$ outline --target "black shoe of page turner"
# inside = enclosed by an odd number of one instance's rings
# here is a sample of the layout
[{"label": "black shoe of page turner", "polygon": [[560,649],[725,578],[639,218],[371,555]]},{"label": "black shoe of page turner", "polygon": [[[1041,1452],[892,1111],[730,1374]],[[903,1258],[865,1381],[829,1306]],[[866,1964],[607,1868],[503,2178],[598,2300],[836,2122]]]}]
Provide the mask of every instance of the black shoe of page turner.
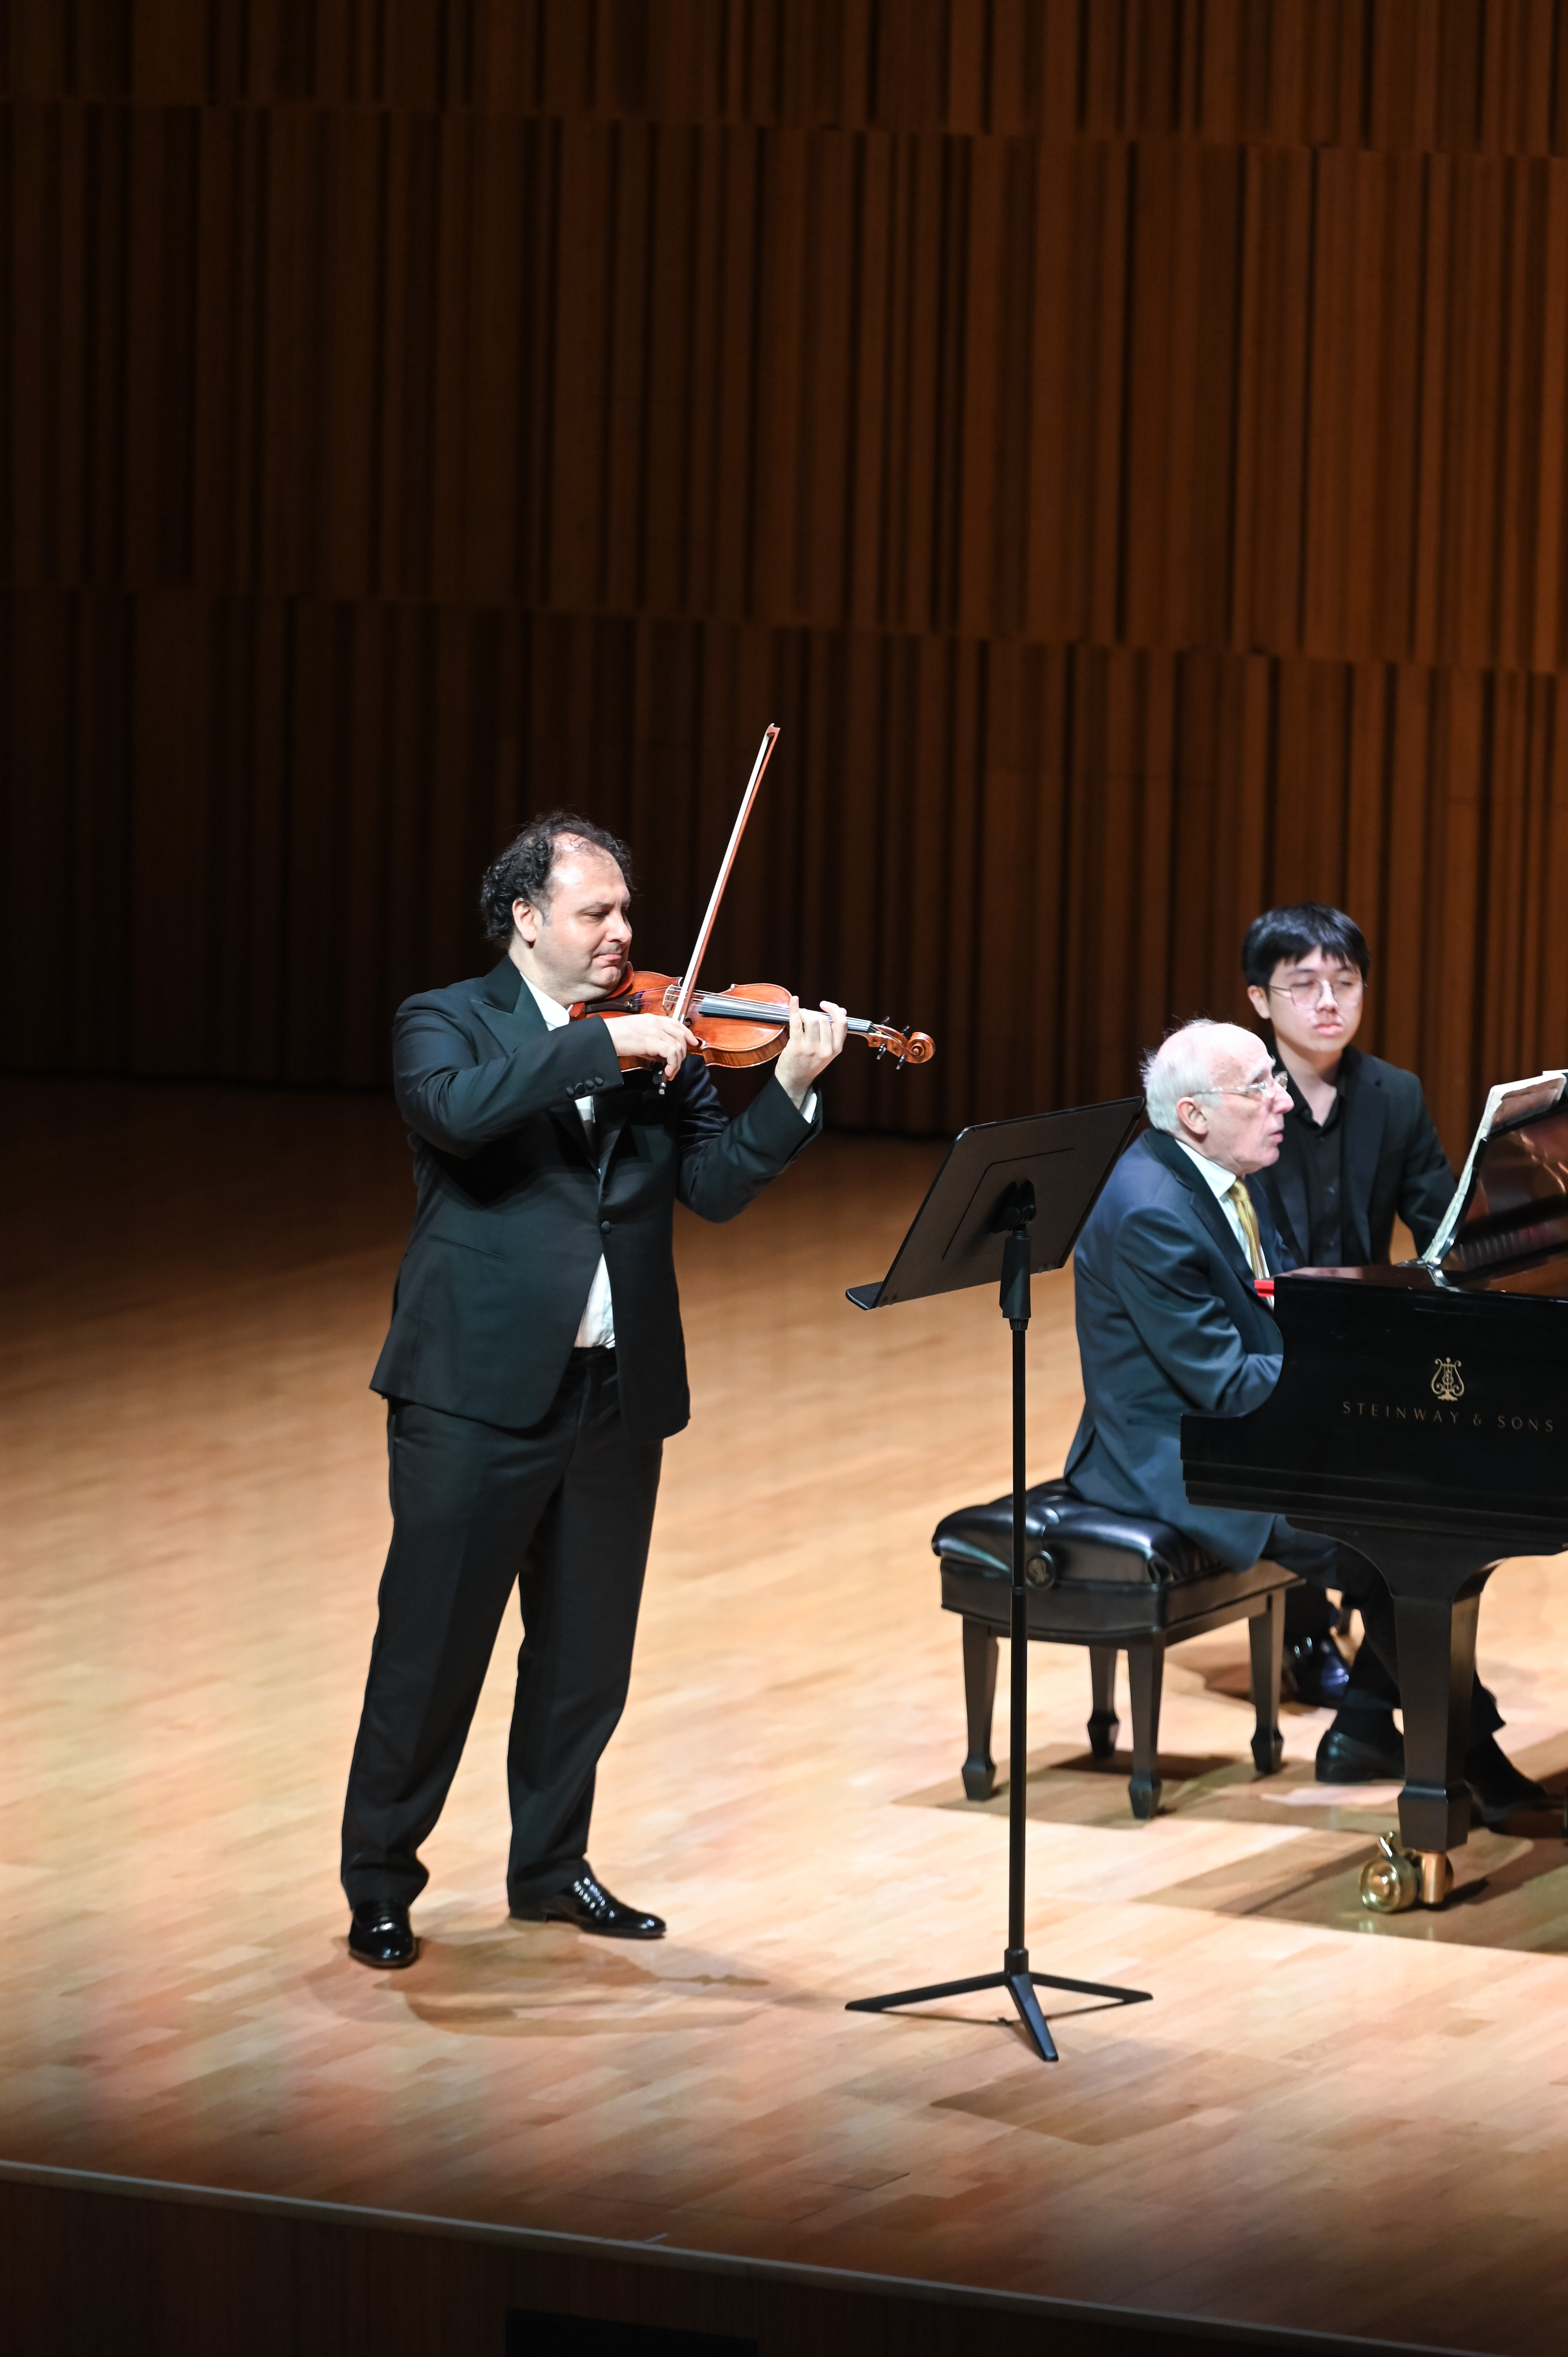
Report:
[{"label": "black shoe of page turner", "polygon": [[1465,1758],[1464,1773],[1471,1792],[1476,1811],[1484,1824],[1497,1826],[1514,1814],[1553,1810],[1553,1801],[1541,1786],[1526,1777],[1507,1757],[1490,1733],[1471,1746]]},{"label": "black shoe of page turner", "polygon": [[402,1969],[414,1963],[419,1952],[419,1941],[411,1929],[408,1906],[395,1901],[371,1900],[353,1908],[348,1943],[349,1954],[360,1963],[379,1970]]},{"label": "black shoe of page turner", "polygon": [[1343,1657],[1329,1633],[1287,1641],[1283,1653],[1282,1688],[1305,1706],[1338,1709],[1348,1684],[1348,1671]]},{"label": "black shoe of page turner", "polygon": [[1364,1738],[1335,1725],[1321,1738],[1316,1756],[1316,1780],[1321,1783],[1354,1784],[1405,1779],[1404,1741],[1389,1716],[1368,1712],[1369,1736]]},{"label": "black shoe of page turner", "polygon": [[666,1922],[658,1916],[631,1909],[606,1889],[586,1868],[570,1886],[540,1900],[512,1902],[510,1911],[515,1920],[530,1921],[558,1921],[570,1923],[581,1931],[614,1938],[649,1940],[665,1936]]}]

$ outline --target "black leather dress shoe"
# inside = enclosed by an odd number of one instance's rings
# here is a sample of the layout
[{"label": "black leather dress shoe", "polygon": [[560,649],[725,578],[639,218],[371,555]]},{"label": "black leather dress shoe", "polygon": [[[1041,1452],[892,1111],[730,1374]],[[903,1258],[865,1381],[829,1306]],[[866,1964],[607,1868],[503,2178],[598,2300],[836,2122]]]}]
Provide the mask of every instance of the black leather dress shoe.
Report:
[{"label": "black leather dress shoe", "polygon": [[1283,1656],[1281,1693],[1309,1707],[1339,1708],[1348,1682],[1348,1669],[1331,1635],[1326,1632],[1285,1642]]},{"label": "black leather dress shoe", "polygon": [[1476,1811],[1484,1824],[1497,1825],[1517,1813],[1554,1810],[1554,1803],[1544,1789],[1520,1771],[1502,1751],[1494,1736],[1488,1733],[1470,1747],[1466,1756],[1464,1772],[1472,1794]]},{"label": "black leather dress shoe", "polygon": [[1403,1739],[1389,1717],[1367,1711],[1368,1734],[1353,1734],[1337,1724],[1328,1729],[1320,1741],[1316,1757],[1316,1779],[1320,1783],[1351,1784],[1404,1779],[1405,1768]]},{"label": "black leather dress shoe", "polygon": [[349,1952],[355,1960],[377,1969],[401,1969],[413,1964],[419,1953],[419,1941],[411,1929],[408,1906],[396,1901],[372,1900],[360,1903],[353,1909],[348,1941]]},{"label": "black leather dress shoe", "polygon": [[659,1916],[638,1911],[614,1898],[586,1868],[571,1886],[541,1900],[512,1902],[510,1911],[515,1920],[532,1921],[564,1921],[582,1931],[616,1938],[647,1940],[663,1937],[667,1925]]}]

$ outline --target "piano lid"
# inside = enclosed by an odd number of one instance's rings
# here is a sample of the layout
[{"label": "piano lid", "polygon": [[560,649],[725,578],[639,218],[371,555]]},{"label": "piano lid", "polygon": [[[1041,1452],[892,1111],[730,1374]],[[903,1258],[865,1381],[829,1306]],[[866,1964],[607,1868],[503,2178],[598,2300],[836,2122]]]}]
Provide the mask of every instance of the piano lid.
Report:
[{"label": "piano lid", "polygon": [[1492,1090],[1454,1200],[1423,1261],[1452,1276],[1483,1278],[1527,1269],[1568,1253],[1568,1074],[1553,1072]]}]

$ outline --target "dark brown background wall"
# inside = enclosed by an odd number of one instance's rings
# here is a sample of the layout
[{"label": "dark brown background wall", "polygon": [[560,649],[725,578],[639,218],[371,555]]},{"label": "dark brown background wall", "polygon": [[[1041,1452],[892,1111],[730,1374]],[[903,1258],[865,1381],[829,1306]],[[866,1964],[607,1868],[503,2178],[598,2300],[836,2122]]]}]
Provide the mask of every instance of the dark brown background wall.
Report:
[{"label": "dark brown background wall", "polygon": [[711,970],[794,984],[929,1028],[940,1058],[929,1075],[843,1071],[838,1117],[919,1129],[1121,1091],[1169,1017],[1237,1009],[1239,933],[1271,898],[1322,895],[1359,914],[1380,960],[1369,1041],[1423,1071],[1451,1144],[1487,1083],[1568,1053],[1568,8],[1551,0],[11,0],[0,8],[0,548],[4,568],[4,1060],[26,1067],[373,1083],[398,996],[477,968],[476,874],[521,813],[565,799],[628,831],[643,861],[640,952],[679,965],[764,720],[785,728]]}]

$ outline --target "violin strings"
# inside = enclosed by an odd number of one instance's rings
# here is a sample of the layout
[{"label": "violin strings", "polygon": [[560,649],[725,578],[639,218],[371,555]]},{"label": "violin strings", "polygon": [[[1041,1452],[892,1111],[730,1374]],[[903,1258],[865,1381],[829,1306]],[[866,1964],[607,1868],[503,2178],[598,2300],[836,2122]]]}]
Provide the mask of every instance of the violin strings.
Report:
[{"label": "violin strings", "polygon": [[[788,1005],[732,998],[720,994],[703,995],[695,1010],[703,1016],[772,1024],[788,1024],[790,1010]],[[875,1028],[869,1020],[850,1017],[847,1028],[857,1033]]]}]

